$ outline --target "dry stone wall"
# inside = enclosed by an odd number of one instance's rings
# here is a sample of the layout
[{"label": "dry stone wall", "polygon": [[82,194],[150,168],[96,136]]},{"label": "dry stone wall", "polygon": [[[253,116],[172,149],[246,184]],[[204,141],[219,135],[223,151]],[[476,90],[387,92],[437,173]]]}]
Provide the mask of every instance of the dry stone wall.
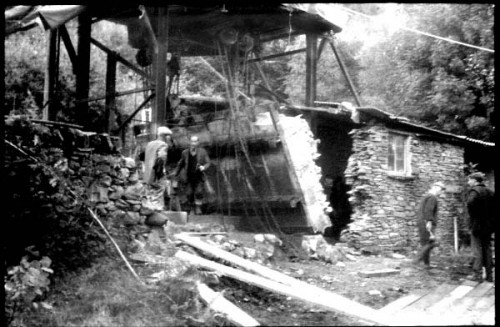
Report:
[{"label": "dry stone wall", "polygon": [[384,125],[372,125],[350,131],[353,141],[353,150],[345,172],[346,182],[351,188],[349,200],[353,208],[351,222],[342,234],[342,240],[357,248],[370,247],[378,247],[395,250],[399,248],[416,249],[419,241],[416,224],[416,213],[420,200],[434,181],[442,181],[446,186],[446,190],[439,198],[439,206],[437,235],[442,245],[440,249],[454,248],[454,218],[456,218],[459,227],[464,228],[464,215],[463,192],[465,180],[463,173],[463,148],[456,145],[425,139],[411,133],[409,150],[412,170],[411,176],[397,176],[388,172],[388,139],[389,131]]},{"label": "dry stone wall", "polygon": [[148,205],[145,201],[146,190],[140,179],[140,174],[133,159],[117,155],[88,154],[73,157],[69,164],[69,168],[75,172],[75,178],[73,182],[81,184],[86,190],[87,205],[98,215],[108,229],[128,233],[129,239],[146,240],[152,228],[146,224],[147,219],[160,211]]}]

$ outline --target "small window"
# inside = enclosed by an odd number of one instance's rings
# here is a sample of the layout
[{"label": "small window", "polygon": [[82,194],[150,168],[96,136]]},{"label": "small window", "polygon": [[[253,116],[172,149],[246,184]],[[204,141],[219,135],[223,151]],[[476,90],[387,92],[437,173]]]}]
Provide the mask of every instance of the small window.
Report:
[{"label": "small window", "polygon": [[410,175],[411,173],[409,155],[409,136],[400,134],[390,133],[389,136],[388,168],[391,172],[403,175]]},{"label": "small window", "polygon": [[150,118],[151,114],[150,109],[147,109],[144,111],[145,115],[145,119],[143,119],[147,122],[150,122],[151,120],[151,116]]}]

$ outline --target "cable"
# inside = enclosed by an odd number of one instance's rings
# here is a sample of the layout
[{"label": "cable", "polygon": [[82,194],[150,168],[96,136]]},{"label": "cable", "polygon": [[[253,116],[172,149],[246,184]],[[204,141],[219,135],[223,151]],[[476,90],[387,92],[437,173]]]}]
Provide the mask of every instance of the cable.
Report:
[{"label": "cable", "polygon": [[[431,37],[448,42],[457,44],[489,52],[494,53],[495,51],[491,49],[483,47],[473,45],[447,38],[442,37],[428,33],[424,32],[411,28],[399,25],[397,25],[398,28],[409,31],[419,34]],[[375,16],[372,16],[361,13],[345,7],[339,6],[340,9],[352,14],[363,16],[363,17],[371,19],[375,19]]]}]

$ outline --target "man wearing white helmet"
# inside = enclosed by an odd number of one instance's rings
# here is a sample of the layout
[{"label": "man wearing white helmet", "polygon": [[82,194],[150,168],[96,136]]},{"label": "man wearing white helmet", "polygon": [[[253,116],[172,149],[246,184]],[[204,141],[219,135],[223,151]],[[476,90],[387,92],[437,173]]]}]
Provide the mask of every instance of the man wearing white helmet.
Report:
[{"label": "man wearing white helmet", "polygon": [[149,142],[146,147],[145,150],[144,167],[143,182],[151,185],[154,181],[154,177],[152,172],[154,164],[158,156],[158,150],[163,147],[168,147],[166,140],[168,135],[172,135],[172,131],[168,128],[164,126],[160,126],[162,127],[158,127],[157,134],[157,139]]}]

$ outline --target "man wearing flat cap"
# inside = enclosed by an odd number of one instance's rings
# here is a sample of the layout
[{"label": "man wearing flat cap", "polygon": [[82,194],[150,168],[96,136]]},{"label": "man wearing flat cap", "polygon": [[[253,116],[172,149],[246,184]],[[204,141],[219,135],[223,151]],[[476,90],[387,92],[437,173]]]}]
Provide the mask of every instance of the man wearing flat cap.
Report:
[{"label": "man wearing flat cap", "polygon": [[468,193],[466,202],[469,215],[469,227],[471,235],[471,247],[474,255],[473,270],[474,271],[473,278],[478,281],[483,281],[482,268],[485,267],[486,277],[486,281],[493,282],[492,269],[492,260],[491,239],[494,232],[494,221],[495,217],[494,202],[494,192],[485,186],[484,181],[484,174],[479,172],[468,175],[468,184],[470,188]]},{"label": "man wearing flat cap", "polygon": [[434,182],[429,190],[421,201],[417,213],[418,222],[417,223],[419,234],[421,247],[413,263],[418,265],[418,264],[423,263],[425,268],[430,268],[430,254],[432,249],[437,246],[437,243],[434,235],[437,224],[438,202],[438,197],[445,187],[442,182]]}]

